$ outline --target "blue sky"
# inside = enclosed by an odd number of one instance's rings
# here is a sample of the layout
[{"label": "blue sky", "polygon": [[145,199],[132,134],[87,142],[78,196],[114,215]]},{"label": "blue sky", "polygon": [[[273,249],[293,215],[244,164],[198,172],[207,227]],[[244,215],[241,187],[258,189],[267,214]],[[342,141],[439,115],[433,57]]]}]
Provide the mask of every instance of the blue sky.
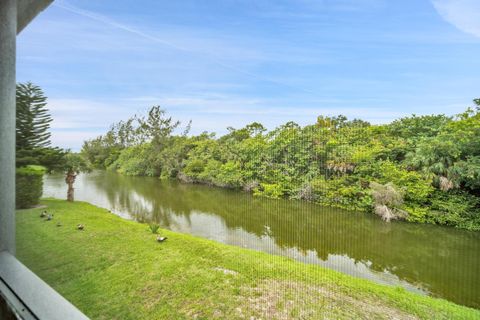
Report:
[{"label": "blue sky", "polygon": [[407,114],[458,113],[471,105],[472,99],[480,96],[480,0],[210,0],[206,1],[110,0],[57,0],[21,33],[18,39],[17,80],[33,82],[43,88],[49,99],[49,107],[53,115],[52,134],[53,144],[78,150],[84,140],[104,133],[110,124],[145,111],[152,105],[161,105],[174,117],[185,122],[192,120],[192,134],[206,130],[224,133],[227,126],[240,127],[252,121],[260,121],[270,129],[291,120],[303,125],[315,122],[316,116],[342,114],[382,124]]}]

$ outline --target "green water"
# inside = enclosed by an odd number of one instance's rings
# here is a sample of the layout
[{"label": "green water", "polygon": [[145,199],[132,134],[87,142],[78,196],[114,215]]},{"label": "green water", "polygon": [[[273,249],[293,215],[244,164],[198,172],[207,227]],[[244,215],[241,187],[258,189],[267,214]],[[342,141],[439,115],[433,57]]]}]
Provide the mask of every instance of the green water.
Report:
[{"label": "green water", "polygon": [[[157,221],[165,228],[214,240],[224,243],[290,257],[303,262],[321,265],[348,274],[385,284],[402,286],[408,290],[443,298],[464,305],[480,308],[480,233],[435,226],[397,222],[387,223],[370,214],[358,213],[323,207],[300,201],[274,200],[254,197],[245,193],[197,185],[190,185],[144,177],[127,177],[114,173],[101,171],[79,176],[75,185],[75,198],[106,208],[123,217],[141,221]],[[44,196],[62,198],[66,197],[66,187],[63,176],[46,176]]]}]

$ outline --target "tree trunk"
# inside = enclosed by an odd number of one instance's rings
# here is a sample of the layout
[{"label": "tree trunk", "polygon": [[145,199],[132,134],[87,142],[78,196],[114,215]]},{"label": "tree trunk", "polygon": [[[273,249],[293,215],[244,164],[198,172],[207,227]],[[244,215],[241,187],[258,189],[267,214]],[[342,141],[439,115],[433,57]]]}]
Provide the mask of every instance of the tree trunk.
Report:
[{"label": "tree trunk", "polygon": [[75,181],[76,177],[76,176],[75,172],[71,171],[68,171],[66,175],[65,182],[66,182],[68,186],[67,195],[67,201],[73,202],[74,200],[74,190],[73,185]]}]

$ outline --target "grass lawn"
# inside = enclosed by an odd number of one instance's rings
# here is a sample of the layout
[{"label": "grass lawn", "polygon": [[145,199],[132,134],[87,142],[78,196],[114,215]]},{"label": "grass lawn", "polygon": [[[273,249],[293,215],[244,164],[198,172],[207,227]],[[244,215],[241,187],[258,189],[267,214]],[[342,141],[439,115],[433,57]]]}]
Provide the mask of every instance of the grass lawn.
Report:
[{"label": "grass lawn", "polygon": [[[407,292],[403,289],[378,285],[368,281],[351,277],[319,266],[303,264],[286,258],[226,245],[188,235],[160,230],[160,235],[169,237],[167,241],[159,244],[147,225],[124,220],[103,209],[81,202],[70,203],[58,200],[41,201],[55,217],[51,222],[38,217],[43,208],[17,211],[17,256],[26,265],[92,319],[339,319],[480,319],[480,311],[456,305],[445,300],[435,299]],[[76,225],[82,223],[85,227],[84,231],[77,230]]]}]

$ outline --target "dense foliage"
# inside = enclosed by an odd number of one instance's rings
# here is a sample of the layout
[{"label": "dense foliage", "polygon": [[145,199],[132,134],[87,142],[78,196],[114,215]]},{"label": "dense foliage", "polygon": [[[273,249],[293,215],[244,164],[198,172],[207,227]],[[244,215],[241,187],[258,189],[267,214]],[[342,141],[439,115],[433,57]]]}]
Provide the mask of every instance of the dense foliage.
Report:
[{"label": "dense foliage", "polygon": [[385,125],[374,125],[358,119],[350,120],[343,116],[331,117],[320,116],[314,124],[302,127],[291,121],[268,132],[260,123],[254,122],[241,129],[228,128],[228,134],[217,138],[213,133],[205,133],[195,136],[188,136],[189,127],[180,135],[173,134],[180,124],[166,117],[164,110],[157,106],[152,108],[147,116],[134,118],[114,124],[106,134],[84,143],[82,153],[95,167],[112,169],[127,175],[143,175],[178,179],[185,182],[200,183],[229,188],[242,189],[255,195],[277,198],[300,199],[348,209],[376,212],[386,220],[397,219],[454,226],[470,229],[480,229],[480,101],[475,99],[476,107],[454,117],[435,115],[406,117]]},{"label": "dense foliage", "polygon": [[35,205],[38,205],[42,194],[43,186],[43,175],[45,172],[45,168],[40,166],[24,166],[16,169],[16,208],[29,208]]}]

